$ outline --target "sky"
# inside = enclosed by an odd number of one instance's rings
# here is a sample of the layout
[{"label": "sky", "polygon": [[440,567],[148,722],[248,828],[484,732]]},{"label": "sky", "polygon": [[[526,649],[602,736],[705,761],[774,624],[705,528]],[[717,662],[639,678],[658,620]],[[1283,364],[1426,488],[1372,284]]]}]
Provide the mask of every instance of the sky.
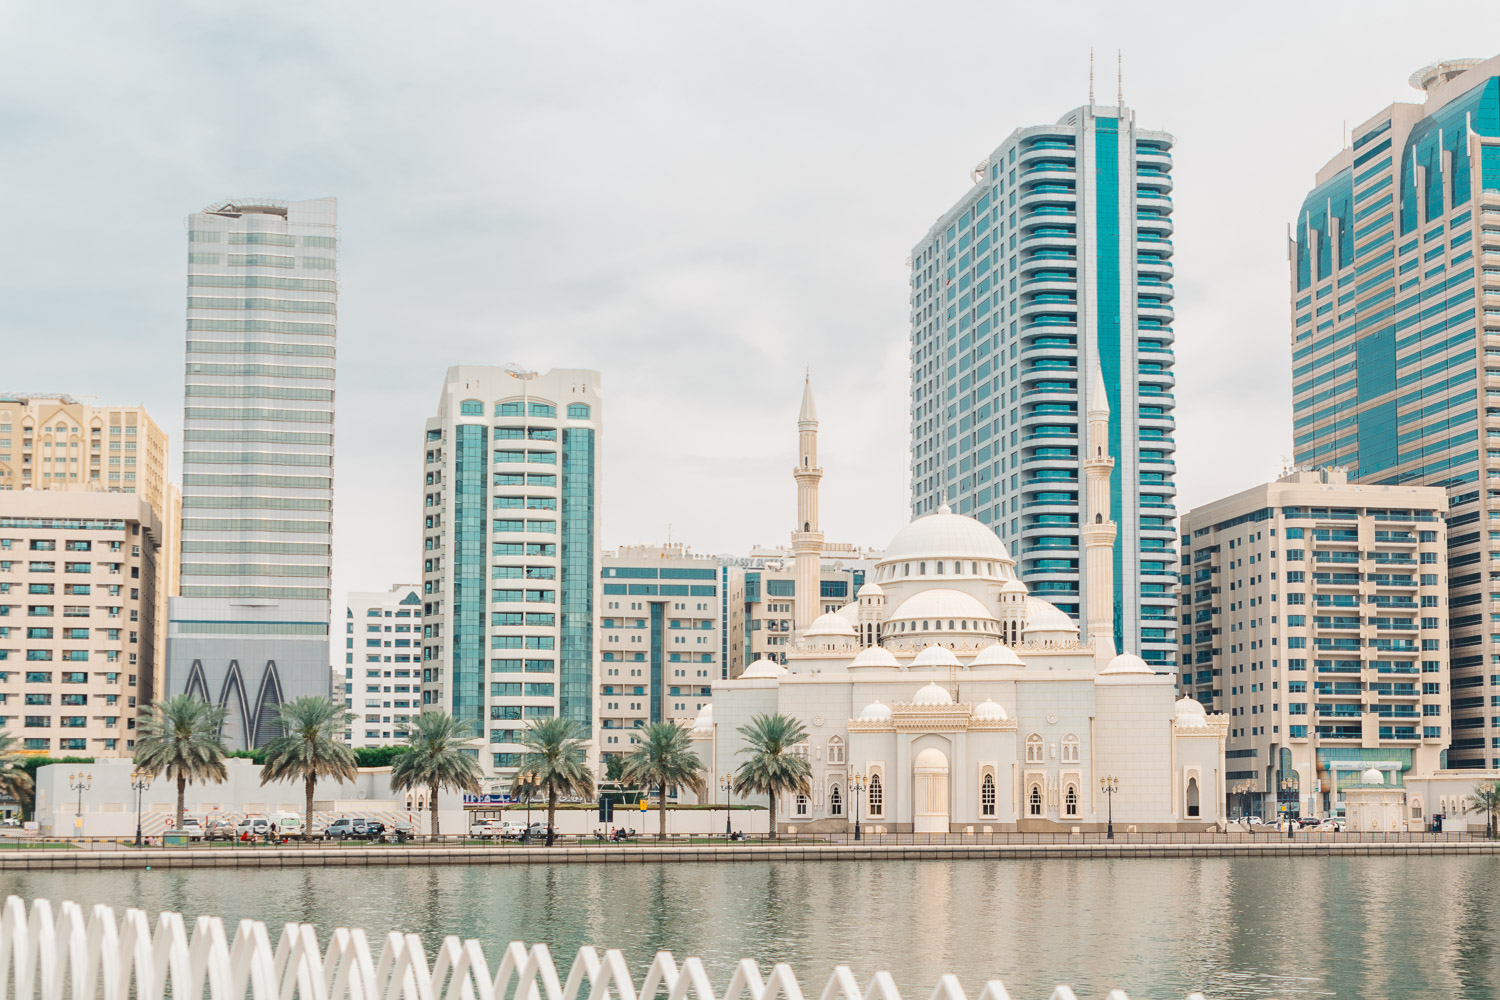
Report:
[{"label": "sky", "polygon": [[1342,147],[1346,130],[1392,102],[1418,100],[1406,77],[1433,60],[1493,54],[1500,46],[1493,4],[1450,2],[1414,21],[1411,4],[1367,2],[1261,6],[1179,3],[754,2],[359,3],[0,3],[0,388],[143,404],[172,437],[173,477],[179,480],[187,214],[224,198],[339,198],[341,249],[335,504],[335,595],[419,580],[423,421],[435,411],[446,367],[460,363],[599,369],[605,397],[602,545],[679,541],[704,554],[786,542],[794,517],[795,422],[804,370],[811,370],[821,423],[823,529],[830,539],[880,548],[908,518],[907,254],[969,185],[969,170],[1018,127],[1055,121],[1087,100],[1089,48],[1096,50],[1098,103],[1114,101],[1118,51],[1125,99],[1144,128],[1173,132],[1179,512],[1276,477],[1291,457],[1287,228],[1319,168]]}]

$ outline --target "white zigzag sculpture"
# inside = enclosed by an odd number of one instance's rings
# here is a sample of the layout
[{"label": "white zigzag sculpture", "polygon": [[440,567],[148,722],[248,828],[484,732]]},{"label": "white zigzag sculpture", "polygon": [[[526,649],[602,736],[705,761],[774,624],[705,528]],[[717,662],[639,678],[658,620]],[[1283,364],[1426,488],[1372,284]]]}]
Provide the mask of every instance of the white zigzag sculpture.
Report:
[{"label": "white zigzag sculpture", "polygon": [[[663,992],[668,1000],[808,1000],[790,966],[779,962],[764,980],[756,962],[741,959],[723,993],[716,992],[699,957],[690,957],[679,966],[669,951],[657,953],[638,989],[620,951],[584,947],[577,953],[565,982],[561,981],[547,946],[509,943],[493,976],[478,942],[446,936],[430,966],[419,936],[390,932],[377,958],[363,930],[338,928],[323,951],[312,925],[287,923],[275,947],[263,922],[242,920],[230,941],[220,917],[198,916],[190,938],[181,914],[161,912],[153,935],[145,911],[128,908],[119,925],[112,907],[96,904],[88,915],[76,903],[64,902],[55,911],[48,900],[36,899],[28,909],[19,897],[9,896],[0,919],[0,996],[17,1000],[187,1000],[493,1000],[654,1000]],[[817,1000],[903,1000],[890,974],[880,971],[863,991],[847,966],[837,966]],[[944,975],[929,1000],[969,1000],[955,976]],[[1002,982],[989,981],[976,1000],[1011,1000]],[[1078,1000],[1069,986],[1057,986],[1049,1000]],[[1114,989],[1105,1000],[1129,1000],[1124,992]],[[1205,1000],[1195,992],[1186,1000]]]}]

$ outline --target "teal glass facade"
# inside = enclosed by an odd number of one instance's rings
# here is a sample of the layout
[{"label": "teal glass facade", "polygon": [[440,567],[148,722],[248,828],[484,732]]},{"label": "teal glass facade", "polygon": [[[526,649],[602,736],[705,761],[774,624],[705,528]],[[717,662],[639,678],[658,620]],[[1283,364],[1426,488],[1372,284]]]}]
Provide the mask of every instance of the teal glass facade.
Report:
[{"label": "teal glass facade", "polygon": [[594,593],[597,551],[595,533],[596,476],[595,432],[588,428],[565,428],[562,433],[562,460],[560,552],[561,628],[559,715],[592,730],[594,691],[593,651]]},{"label": "teal glass facade", "polygon": [[452,679],[450,709],[455,718],[470,723],[475,733],[482,731],[486,676],[485,666],[486,552],[488,428],[484,425],[461,424],[454,431],[452,634],[450,673]]},{"label": "teal glass facade", "polygon": [[1500,334],[1500,309],[1485,310],[1486,294],[1500,296],[1500,269],[1485,270],[1500,250],[1500,238],[1487,238],[1484,222],[1500,223],[1500,115],[1500,67],[1494,59],[1433,90],[1415,118],[1410,105],[1393,105],[1356,130],[1351,147],[1327,165],[1293,221],[1291,288],[1294,457],[1298,465],[1342,466],[1360,483],[1441,486],[1449,491],[1448,644],[1453,689],[1450,764],[1455,767],[1500,767],[1500,718],[1488,711],[1500,692],[1500,633],[1489,619],[1486,603],[1500,593],[1500,578],[1486,569],[1500,556],[1500,536],[1483,530],[1495,515],[1484,508],[1500,496],[1490,485],[1500,473],[1500,441],[1486,437],[1486,419],[1495,404],[1486,383],[1500,377],[1500,367],[1485,348],[1486,335]]},{"label": "teal glass facade", "polygon": [[1175,669],[1176,654],[1174,311],[1170,135],[1139,129],[1129,108],[1076,108],[1055,125],[1018,129],[974,172],[975,185],[914,248],[911,261],[912,515],[920,517],[943,504],[992,526],[1017,560],[1019,574],[1035,595],[1082,619],[1079,433],[1095,351],[1111,411],[1109,447],[1117,462],[1111,480],[1111,516],[1120,529],[1113,562],[1115,643],[1163,671]]}]

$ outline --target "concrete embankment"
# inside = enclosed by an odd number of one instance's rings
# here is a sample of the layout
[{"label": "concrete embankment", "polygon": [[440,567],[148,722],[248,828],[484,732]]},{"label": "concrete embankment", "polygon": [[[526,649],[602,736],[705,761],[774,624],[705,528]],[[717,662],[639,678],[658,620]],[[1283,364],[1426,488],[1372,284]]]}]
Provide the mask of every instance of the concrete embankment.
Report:
[{"label": "concrete embankment", "polygon": [[27,850],[0,851],[0,870],[71,870],[169,868],[271,868],[472,865],[595,864],[650,864],[691,862],[951,860],[964,859],[1004,860],[1166,858],[1395,856],[1434,855],[1500,855],[1500,841],[1368,841],[1308,842],[1269,840],[1180,843],[968,844],[899,845],[698,845],[561,846],[550,848],[389,846],[280,848],[270,847],[221,849]]}]

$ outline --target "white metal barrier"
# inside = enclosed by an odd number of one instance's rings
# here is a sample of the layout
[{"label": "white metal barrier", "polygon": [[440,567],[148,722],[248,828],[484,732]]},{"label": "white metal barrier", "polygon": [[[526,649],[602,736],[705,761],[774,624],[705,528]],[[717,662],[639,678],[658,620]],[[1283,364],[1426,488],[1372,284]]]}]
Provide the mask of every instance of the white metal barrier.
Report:
[{"label": "white metal barrier", "polygon": [[[118,923],[113,908],[98,904],[87,913],[73,902],[33,901],[29,909],[18,896],[7,898],[0,923],[0,997],[48,1000],[176,1000],[207,997],[211,1000],[472,1000],[652,1000],[662,993],[669,1000],[808,1000],[790,966],[779,962],[765,979],[754,960],[741,959],[723,992],[716,990],[699,958],[687,958],[680,966],[669,952],[658,952],[638,987],[620,951],[581,948],[563,982],[546,945],[508,944],[493,974],[477,941],[447,936],[430,964],[419,936],[390,932],[377,956],[362,929],[335,929],[323,950],[311,925],[287,923],[274,947],[264,923],[244,919],[230,939],[219,917],[199,916],[190,935],[181,914],[161,912],[153,934],[145,911],[131,908]],[[863,991],[847,966],[837,966],[817,1000],[902,1000],[890,973],[879,972]],[[968,1000],[956,977],[943,975],[930,1000]],[[977,1000],[1011,1000],[1002,982],[989,981]],[[1070,988],[1057,986],[1050,1000],[1078,1000]],[[1105,1000],[1128,1000],[1125,993],[1114,989]],[[1204,1000],[1195,992],[1187,1000]]]}]

